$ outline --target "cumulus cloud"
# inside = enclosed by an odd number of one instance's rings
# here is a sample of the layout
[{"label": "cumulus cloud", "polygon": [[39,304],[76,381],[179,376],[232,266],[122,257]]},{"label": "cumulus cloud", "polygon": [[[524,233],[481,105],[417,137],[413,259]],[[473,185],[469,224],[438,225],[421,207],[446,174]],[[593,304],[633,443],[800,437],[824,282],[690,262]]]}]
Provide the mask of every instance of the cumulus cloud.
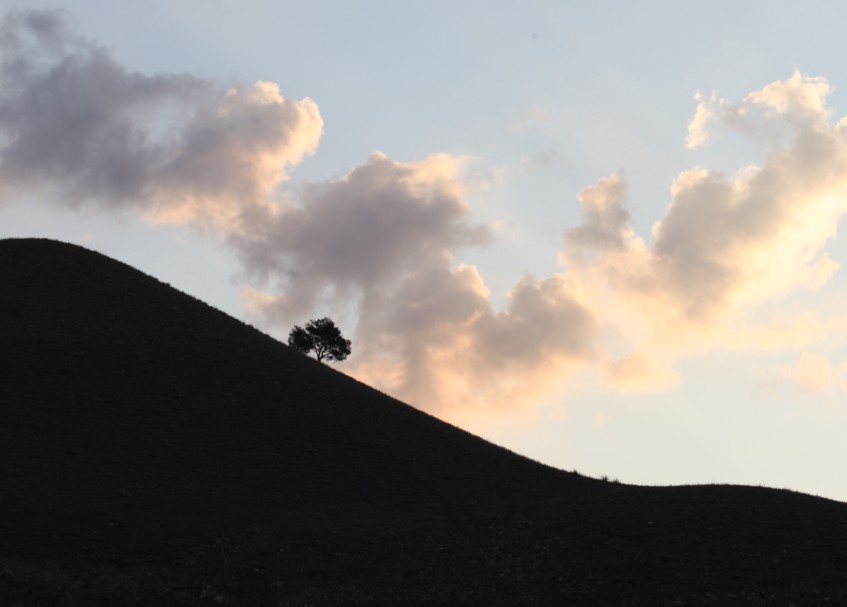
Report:
[{"label": "cumulus cloud", "polygon": [[[3,54],[0,70],[0,179],[4,201],[39,193],[56,204],[136,211],[152,222],[198,225],[219,236],[235,250],[251,283],[243,289],[248,310],[269,325],[288,326],[324,304],[345,308],[354,316],[357,350],[353,372],[422,406],[442,410],[458,403],[505,402],[509,397],[522,406],[568,363],[592,354],[592,319],[561,276],[540,280],[527,277],[513,289],[508,310],[492,310],[485,285],[475,267],[455,263],[454,255],[463,248],[487,244],[494,234],[490,227],[473,222],[463,198],[462,159],[439,153],[407,164],[376,153],[339,180],[303,185],[289,201],[273,195],[289,170],[317,148],[323,125],[317,105],[309,99],[294,101],[285,98],[272,82],[226,87],[187,74],[145,75],[122,68],[97,44],[74,33],[60,12],[16,11],[7,14],[0,27]],[[523,162],[523,172],[548,165],[556,159],[548,153]]]},{"label": "cumulus cloud", "polygon": [[308,98],[296,102],[282,97],[276,84],[268,82],[224,88],[187,74],[144,75],[121,68],[99,45],[73,33],[60,11],[13,11],[6,14],[0,25],[0,195],[7,201],[29,193],[49,194],[50,199],[64,205],[94,204],[114,208],[134,207],[156,222],[175,223],[209,221],[221,227],[237,223],[243,205],[263,204],[285,176],[285,170],[315,150],[322,131],[322,121],[316,104]]},{"label": "cumulus cloud", "polygon": [[455,177],[461,162],[447,155],[435,155],[415,163],[397,163],[379,152],[338,181],[306,185],[297,204],[256,209],[246,221],[246,230],[231,237],[248,273],[286,293],[277,298],[274,313],[281,319],[304,313],[327,296],[351,295],[376,303],[410,271],[449,266],[454,249],[484,244],[492,237],[489,228],[468,221],[469,210],[461,198],[461,185]]},{"label": "cumulus cloud", "polygon": [[270,324],[286,327],[323,306],[342,308],[354,319],[356,348],[347,368],[353,375],[424,408],[465,424],[481,411],[520,412],[560,391],[571,373],[587,365],[598,367],[610,384],[622,390],[660,389],[682,380],[672,367],[679,356],[716,348],[771,351],[812,346],[833,327],[831,320],[806,316],[751,323],[749,313],[798,289],[817,289],[826,283],[839,266],[824,251],[847,207],[847,126],[831,123],[826,97],[830,90],[826,81],[796,73],[786,80],[768,85],[733,104],[714,95],[707,101],[699,96],[697,113],[689,126],[689,144],[701,144],[712,121],[770,145],[764,160],[730,175],[704,169],[684,170],[672,183],[667,211],[653,226],[651,241],[635,232],[626,202],[627,186],[623,173],[611,174],[578,193],[582,222],[562,232],[561,271],[546,278],[525,277],[513,287],[502,310],[494,308],[479,269],[457,261],[462,249],[487,244],[495,232],[475,222],[463,198],[468,172],[463,170],[465,159],[440,154],[415,162],[398,162],[378,153],[337,181],[305,185],[297,198],[284,204],[255,205],[241,213],[240,229],[227,231],[228,241],[238,252],[248,275],[265,290],[246,289],[251,310]]},{"label": "cumulus cloud", "polygon": [[595,185],[583,189],[577,196],[583,213],[583,223],[577,227],[565,231],[563,238],[566,250],[565,254],[568,259],[577,259],[581,265],[597,262],[596,255],[623,250],[634,236],[630,224],[630,214],[623,204],[627,189],[626,182],[621,174],[614,174],[601,180]]},{"label": "cumulus cloud", "polygon": [[[312,99],[289,100],[270,82],[225,87],[187,74],[143,75],[121,67],[98,45],[75,34],[57,12],[19,11],[8,13],[0,25],[0,203],[43,194],[56,204],[135,211],[150,221],[204,227],[231,247],[243,265],[245,308],[269,327],[287,328],[321,311],[343,313],[353,331],[355,346],[347,371],[418,406],[466,424],[481,413],[524,411],[557,393],[576,370],[593,365],[614,386],[627,391],[663,387],[681,380],[672,366],[679,356],[717,347],[748,351],[811,348],[840,322],[806,315],[788,320],[749,322],[757,307],[801,289],[818,289],[827,282],[839,266],[825,251],[847,209],[847,121],[832,124],[827,81],[798,73],[753,92],[736,103],[697,94],[697,111],[688,126],[688,147],[702,145],[715,124],[769,145],[764,160],[730,175],[698,168],[680,173],[672,184],[668,207],[648,238],[635,232],[626,202],[627,184],[622,172],[609,175],[578,193],[582,222],[563,231],[558,272],[542,279],[526,275],[511,289],[502,308],[495,307],[478,267],[461,262],[462,251],[490,243],[497,231],[475,221],[464,197],[475,180],[464,159],[442,153],[404,163],[377,152],[341,179],[302,185],[283,200],[277,193],[291,169],[316,150],[324,124]],[[833,385],[836,369],[824,360],[808,354],[782,375],[813,391]],[[546,155],[522,163],[518,173],[552,165],[557,157]]]},{"label": "cumulus cloud", "polygon": [[[590,307],[607,326],[607,350],[613,358],[605,366],[608,378],[627,387],[634,375],[641,380],[654,376],[658,385],[667,385],[673,370],[652,364],[656,361],[671,361],[678,355],[707,347],[751,348],[751,328],[738,330],[745,313],[762,303],[774,301],[798,289],[816,289],[826,284],[839,265],[826,254],[825,245],[835,236],[838,221],[847,211],[847,132],[842,124],[830,125],[830,111],[825,101],[830,86],[822,79],[795,74],[785,81],[771,84],[751,94],[735,106],[722,101],[718,120],[752,138],[768,131],[788,135],[786,143],[772,146],[761,165],[745,167],[733,176],[698,168],[681,173],[673,183],[668,211],[652,228],[652,245],[633,233],[625,205],[626,187],[621,175],[612,175],[580,193],[583,224],[565,232],[562,261],[591,297]],[[785,327],[758,327],[759,349],[789,337]],[[789,332],[799,341],[820,333],[820,325],[806,321]],[[651,352],[650,365],[644,366],[644,352]],[[696,121],[705,121],[700,107]]]},{"label": "cumulus cloud", "polygon": [[[436,276],[415,274],[394,295],[386,316],[368,328],[372,342],[381,345],[375,357],[381,361],[373,371],[366,364],[359,370],[368,380],[387,390],[455,420],[464,420],[481,414],[525,412],[530,404],[556,390],[573,371],[596,356],[596,326],[591,312],[578,300],[564,277],[556,276],[542,280],[526,277],[510,292],[505,310],[493,311],[483,282],[476,269],[470,266],[459,266],[450,270],[435,271]],[[382,374],[391,364],[394,360],[393,372]]]},{"label": "cumulus cloud", "polygon": [[543,280],[526,277],[512,290],[506,310],[492,310],[487,289],[475,266],[454,263],[454,255],[460,248],[485,244],[493,234],[487,226],[471,223],[457,176],[461,162],[441,154],[415,163],[401,163],[376,154],[341,180],[306,187],[298,204],[256,217],[249,230],[231,240],[249,271],[279,295],[248,290],[249,305],[268,322],[284,326],[325,302],[354,302],[357,320],[356,341],[358,347],[351,361],[351,372],[382,389],[449,417],[454,408],[522,407],[556,383],[575,362],[593,356],[593,319],[562,275]]},{"label": "cumulus cloud", "polygon": [[695,96],[697,103],[696,112],[689,124],[686,144],[688,148],[700,147],[709,139],[707,128],[710,124],[715,123],[737,130],[754,141],[762,141],[775,144],[796,133],[796,129],[825,129],[831,116],[826,100],[833,90],[825,78],[808,76],[796,70],[788,79],[771,83],[745,96],[740,102],[734,103],[722,98],[714,91],[707,100],[699,91]]},{"label": "cumulus cloud", "polygon": [[835,235],[837,222],[847,209],[847,143],[844,128],[828,126],[829,111],[824,101],[829,88],[821,78],[808,78],[796,72],[790,79],[767,86],[751,94],[725,119],[727,124],[744,132],[752,124],[760,126],[767,122],[792,125],[793,131],[789,144],[771,150],[761,165],[747,167],[731,178],[717,172],[698,170],[682,173],[674,183],[672,202],[667,214],[655,225],[653,250],[662,267],[664,284],[689,315],[703,316],[781,296],[797,288],[818,288],[827,281],[838,266],[823,250],[825,243]]}]

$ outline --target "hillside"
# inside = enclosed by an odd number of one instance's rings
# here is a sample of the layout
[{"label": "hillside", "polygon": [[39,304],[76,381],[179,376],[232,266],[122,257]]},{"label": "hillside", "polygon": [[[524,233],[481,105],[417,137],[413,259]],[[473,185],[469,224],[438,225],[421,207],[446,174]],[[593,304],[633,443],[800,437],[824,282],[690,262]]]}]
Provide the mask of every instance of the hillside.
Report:
[{"label": "hillside", "polygon": [[124,264],[77,246],[45,240],[0,240],[0,605],[546,605],[614,605],[847,604],[847,504],[773,489],[720,486],[648,488],[606,483],[551,469],[493,445],[416,410],[308,358],[256,330]]}]

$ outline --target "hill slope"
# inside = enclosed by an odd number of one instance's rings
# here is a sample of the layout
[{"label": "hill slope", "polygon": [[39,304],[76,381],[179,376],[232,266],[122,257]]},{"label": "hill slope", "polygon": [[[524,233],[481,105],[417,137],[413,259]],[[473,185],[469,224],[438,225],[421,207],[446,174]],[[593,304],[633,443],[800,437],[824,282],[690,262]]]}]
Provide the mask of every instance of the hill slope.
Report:
[{"label": "hill slope", "polygon": [[544,467],[458,430],[309,359],[248,326],[125,265],[79,247],[46,240],[0,240],[0,456],[0,604],[256,605],[407,604],[770,604],[771,597],[789,598],[797,605],[847,599],[847,505],[784,491],[738,487],[639,488],[596,481]]}]

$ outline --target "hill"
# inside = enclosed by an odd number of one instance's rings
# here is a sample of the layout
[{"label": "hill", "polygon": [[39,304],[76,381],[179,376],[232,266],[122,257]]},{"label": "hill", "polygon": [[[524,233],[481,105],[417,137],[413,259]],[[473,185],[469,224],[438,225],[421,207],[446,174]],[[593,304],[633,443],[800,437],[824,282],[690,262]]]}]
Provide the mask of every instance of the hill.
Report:
[{"label": "hill", "polygon": [[128,266],[83,248],[51,240],[0,240],[0,444],[0,605],[589,605],[847,604],[847,504],[773,489],[721,486],[649,488],[606,483],[549,468],[486,442],[397,401],[308,358],[252,328]]}]

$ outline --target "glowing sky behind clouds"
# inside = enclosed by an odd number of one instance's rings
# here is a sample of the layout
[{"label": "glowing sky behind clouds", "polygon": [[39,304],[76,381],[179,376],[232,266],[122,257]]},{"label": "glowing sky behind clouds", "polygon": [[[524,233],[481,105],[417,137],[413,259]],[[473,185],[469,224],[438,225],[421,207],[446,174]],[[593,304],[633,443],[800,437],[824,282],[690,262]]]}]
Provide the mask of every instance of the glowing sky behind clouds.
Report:
[{"label": "glowing sky behind clouds", "polygon": [[591,7],[540,2],[524,8],[495,3],[434,3],[420,9],[388,3],[288,5],[248,3],[236,10],[223,3],[152,3],[143,10],[78,2],[59,12],[8,12],[0,31],[0,235],[44,235],[85,244],[148,272],[284,339],[291,325],[328,313],[353,340],[353,357],[339,368],[428,411],[554,466],[641,483],[734,482],[782,486],[847,500],[847,478],[840,469],[847,456],[847,364],[843,264],[847,252],[837,231],[847,210],[847,114],[838,92],[847,75],[836,59],[837,3],[728,5],[719,10],[666,3],[606,3]]}]

